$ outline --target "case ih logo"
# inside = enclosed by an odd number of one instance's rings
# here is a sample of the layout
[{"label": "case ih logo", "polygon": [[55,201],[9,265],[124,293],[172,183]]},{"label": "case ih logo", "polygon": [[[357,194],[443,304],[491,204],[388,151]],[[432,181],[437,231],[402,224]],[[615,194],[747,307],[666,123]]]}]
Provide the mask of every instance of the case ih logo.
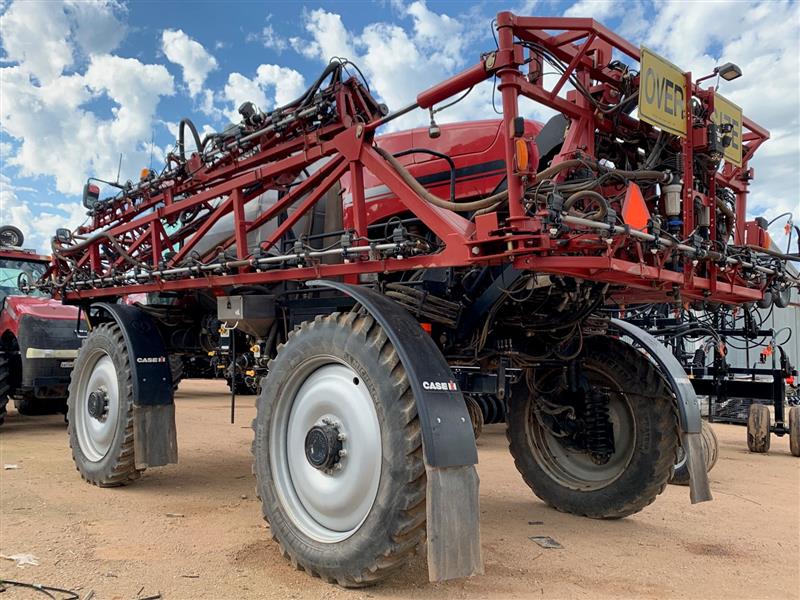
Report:
[{"label": "case ih logo", "polygon": [[136,362],[140,364],[162,363],[166,363],[166,357],[162,356],[158,357],[140,357],[136,359]]},{"label": "case ih logo", "polygon": [[432,391],[457,391],[457,387],[455,381],[449,380],[451,381],[423,381],[422,386],[425,390]]}]

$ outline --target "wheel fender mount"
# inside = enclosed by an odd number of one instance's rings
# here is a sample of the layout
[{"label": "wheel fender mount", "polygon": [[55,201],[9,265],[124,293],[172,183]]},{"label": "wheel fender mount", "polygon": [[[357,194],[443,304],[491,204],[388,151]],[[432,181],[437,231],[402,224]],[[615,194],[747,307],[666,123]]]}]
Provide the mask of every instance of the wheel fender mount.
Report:
[{"label": "wheel fender mount", "polygon": [[434,582],[483,574],[480,540],[477,462],[477,449],[466,403],[447,362],[433,341],[407,310],[382,294],[362,286],[319,280],[308,282],[308,286],[332,288],[354,299],[379,323],[394,346],[408,375],[415,398],[423,439],[423,450],[427,475],[427,547],[429,579]]},{"label": "wheel fender mount", "polygon": [[177,439],[172,381],[167,352],[162,338],[153,320],[148,314],[134,306],[120,304],[96,303],[90,307],[90,313],[97,316],[89,321],[94,325],[103,315],[109,317],[120,327],[126,344],[133,376],[134,418],[134,448],[136,469],[178,463]]}]

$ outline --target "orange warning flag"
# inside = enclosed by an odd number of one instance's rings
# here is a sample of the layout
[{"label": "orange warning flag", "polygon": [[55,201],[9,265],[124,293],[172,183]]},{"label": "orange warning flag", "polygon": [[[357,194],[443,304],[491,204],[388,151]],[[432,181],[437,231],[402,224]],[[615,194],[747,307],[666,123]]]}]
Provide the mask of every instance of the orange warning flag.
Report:
[{"label": "orange warning flag", "polygon": [[650,214],[645,202],[640,188],[636,183],[630,182],[627,189],[622,208],[622,215],[625,223],[635,229],[642,230],[646,228],[650,218]]}]

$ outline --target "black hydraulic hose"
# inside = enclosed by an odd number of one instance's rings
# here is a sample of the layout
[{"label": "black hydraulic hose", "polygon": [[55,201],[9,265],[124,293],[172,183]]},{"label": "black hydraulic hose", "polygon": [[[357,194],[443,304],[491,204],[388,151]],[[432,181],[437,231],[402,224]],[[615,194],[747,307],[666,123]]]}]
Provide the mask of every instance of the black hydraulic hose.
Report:
[{"label": "black hydraulic hose", "polygon": [[195,143],[198,152],[202,151],[203,144],[202,144],[196,127],[190,119],[185,118],[180,121],[179,125],[178,148],[180,158],[183,163],[186,163],[185,148],[185,136],[184,132],[186,126],[189,128]]},{"label": "black hydraulic hose", "polygon": [[[570,195],[565,201],[563,207],[564,212],[569,211],[577,200],[581,198],[588,198],[599,201],[601,208],[601,214],[595,216],[603,219],[608,214],[609,206],[606,198],[599,193],[591,190],[581,190]],[[593,220],[597,220],[595,217]]]},{"label": "black hydraulic hose", "polygon": [[293,106],[296,102],[299,109],[306,105],[325,79],[325,78],[341,69],[341,63],[337,62],[330,62],[319,77],[300,98],[278,109],[279,111]]},{"label": "black hydraulic hose", "polygon": [[376,151],[392,166],[397,173],[404,181],[408,185],[421,197],[433,205],[453,211],[464,212],[470,212],[491,206],[507,198],[508,194],[507,190],[480,200],[469,202],[453,202],[442,199],[428,192],[404,166],[390,153],[379,147],[375,147]]},{"label": "black hydraulic hose", "polygon": [[768,226],[770,226],[776,221],[784,217],[790,217],[790,220],[793,216],[793,212],[785,212],[775,217],[768,222]]},{"label": "black hydraulic hose", "polygon": [[424,148],[413,148],[392,154],[396,158],[416,153],[428,154],[442,159],[447,161],[450,169],[450,201],[455,203],[456,197],[456,172],[454,160],[449,155],[436,151]]},{"label": "black hydraulic hose", "polygon": [[659,182],[665,183],[668,179],[668,175],[662,171],[652,170],[632,170],[610,169],[607,171],[609,172],[629,180],[633,180],[654,179]]},{"label": "black hydraulic hose", "polygon": [[748,244],[744,247],[750,250],[758,252],[762,252],[780,259],[788,261],[796,261],[800,262],[800,256],[792,254],[787,254],[776,251],[769,248],[761,248],[763,247]]}]

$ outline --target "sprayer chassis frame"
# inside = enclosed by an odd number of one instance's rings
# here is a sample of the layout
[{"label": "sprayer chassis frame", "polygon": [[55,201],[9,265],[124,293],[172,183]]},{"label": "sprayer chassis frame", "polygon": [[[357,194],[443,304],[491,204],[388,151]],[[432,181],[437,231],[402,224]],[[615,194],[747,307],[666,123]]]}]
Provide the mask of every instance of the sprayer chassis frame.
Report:
[{"label": "sprayer chassis frame", "polygon": [[[375,130],[394,115],[359,124],[344,108],[359,101],[352,89],[343,85],[337,93],[339,120],[318,130],[265,147],[250,156],[206,168],[185,181],[153,191],[140,202],[123,204],[112,212],[97,212],[92,225],[81,230],[85,235],[103,229],[134,258],[145,257],[155,269],[177,266],[221,217],[233,212],[234,234],[220,246],[235,250],[237,259],[221,266],[219,274],[196,271],[175,279],[153,276],[146,282],[131,284],[113,279],[124,262],[121,257],[107,269],[101,263],[102,244],[108,243],[108,235],[91,238],[76,266],[89,266],[102,285],[82,288],[76,281],[59,290],[65,302],[85,304],[89,300],[146,292],[207,289],[220,290],[229,286],[342,277],[355,284],[359,275],[442,267],[512,263],[516,268],[565,275],[623,286],[627,302],[665,299],[679,287],[683,297],[736,303],[761,299],[764,283],[750,288],[741,277],[741,266],[722,271],[709,262],[707,278],[697,275],[691,261],[686,261],[682,273],[665,267],[670,250],[652,265],[639,242],[639,262],[619,257],[620,240],[636,240],[622,234],[598,257],[598,244],[589,245],[595,255],[581,254],[580,238],[601,242],[600,235],[573,233],[568,245],[555,245],[541,217],[527,215],[523,200],[526,178],[533,173],[516,171],[514,128],[520,95],[562,112],[570,121],[566,139],[553,165],[573,157],[578,152],[594,157],[595,131],[614,131],[614,125],[574,90],[565,99],[557,95],[570,73],[587,85],[593,80],[613,90],[616,82],[607,66],[615,49],[638,61],[639,49],[590,19],[519,17],[504,11],[497,15],[498,49],[483,56],[478,64],[418,95],[416,104],[396,113],[401,114],[415,107],[428,108],[496,75],[502,100],[502,133],[505,145],[509,219],[499,224],[496,212],[476,217],[474,223],[451,211],[433,206],[415,192],[372,145]],[[307,264],[292,268],[262,270],[247,247],[247,235],[295,204],[295,210],[261,246],[265,250],[273,246],[344,175],[349,172],[354,234],[366,238],[368,223],[362,169],[366,169],[391,190],[406,209],[425,224],[446,246],[436,254],[387,258],[357,255],[339,264]],[[769,133],[748,119],[744,119],[743,167],[728,165],[714,177],[711,185],[725,185],[736,193],[735,243],[743,244],[748,182],[754,175],[747,162]],[[567,73],[551,90],[540,80],[530,81],[521,69],[525,63],[522,47],[514,44],[514,38],[540,44],[568,65]],[[245,221],[245,204],[256,197],[252,186],[264,183],[259,192],[276,187],[281,177],[292,176],[325,156],[329,161],[253,221]],[[224,198],[197,229],[168,236],[163,223],[175,223],[183,212],[220,198]],[[683,142],[684,180],[690,182],[695,141],[692,125],[691,96],[686,94],[687,137]],[[684,185],[683,210],[684,232],[693,230],[692,185]],[[713,104],[713,90],[701,90],[686,73],[687,88]],[[619,123],[625,127],[650,131],[650,127],[622,113]],[[711,237],[716,236],[712,210]],[[166,252],[174,254],[163,264]],[[206,252],[203,261],[214,257]],[[713,188],[706,197],[714,199]]]}]

